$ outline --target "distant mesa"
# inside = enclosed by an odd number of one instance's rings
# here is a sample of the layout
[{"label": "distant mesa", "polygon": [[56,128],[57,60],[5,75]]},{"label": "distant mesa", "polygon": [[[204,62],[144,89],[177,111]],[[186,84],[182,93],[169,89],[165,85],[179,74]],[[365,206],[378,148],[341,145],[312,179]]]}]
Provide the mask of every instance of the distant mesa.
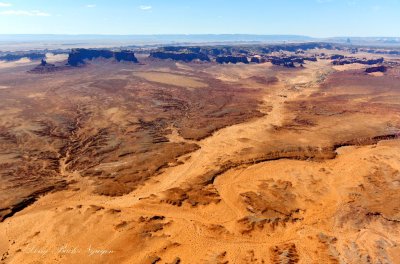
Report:
[{"label": "distant mesa", "polygon": [[69,55],[67,64],[74,67],[85,64],[85,60],[92,60],[97,58],[114,59],[119,62],[124,61],[138,63],[138,61],[135,56],[133,51],[126,50],[118,51],[114,51],[102,49],[73,49]]}]

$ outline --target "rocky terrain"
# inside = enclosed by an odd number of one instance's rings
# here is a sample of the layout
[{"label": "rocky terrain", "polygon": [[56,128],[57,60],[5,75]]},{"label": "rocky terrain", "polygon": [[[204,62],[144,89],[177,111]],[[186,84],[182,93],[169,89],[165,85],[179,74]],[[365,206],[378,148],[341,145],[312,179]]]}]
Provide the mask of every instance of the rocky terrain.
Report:
[{"label": "rocky terrain", "polygon": [[[273,47],[263,54],[260,47],[169,47],[154,52],[168,53],[166,59],[140,53],[140,64],[114,62],[123,61],[134,62],[135,53],[106,50],[75,50],[70,54],[71,66],[90,60],[84,67],[68,67],[67,71],[52,71],[54,65],[65,65],[65,61],[48,63],[44,61],[34,69],[29,65],[18,65],[0,70],[0,223],[0,263],[308,263],[399,263],[400,259],[400,138],[400,69],[387,54],[382,61],[373,55],[356,54],[319,44],[289,44],[286,51]],[[333,65],[333,61],[350,58],[365,61],[380,60],[372,66],[360,63]],[[246,58],[248,63],[217,63],[215,58]],[[185,59],[186,54],[202,54],[211,60]],[[48,74],[32,74],[28,71],[44,72]]]}]

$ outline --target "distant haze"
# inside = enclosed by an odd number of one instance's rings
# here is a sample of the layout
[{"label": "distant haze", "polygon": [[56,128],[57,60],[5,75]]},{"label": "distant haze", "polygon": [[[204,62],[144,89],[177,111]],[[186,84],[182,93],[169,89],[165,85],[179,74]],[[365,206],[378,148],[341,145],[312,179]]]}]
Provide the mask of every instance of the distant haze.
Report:
[{"label": "distant haze", "polygon": [[300,1],[290,0],[209,0],[194,1],[180,0],[117,0],[113,1],[97,0],[90,1],[84,0],[43,0],[39,1],[17,0],[0,0],[0,34],[100,34],[115,35],[194,34],[225,34],[302,35],[315,37],[360,36],[387,36],[400,37],[398,29],[400,22],[400,0],[304,0]]},{"label": "distant haze", "polygon": [[0,34],[0,41],[76,41],[99,41],[103,40],[114,41],[152,42],[235,42],[239,41],[244,42],[272,42],[295,41],[310,41],[315,39],[307,36],[293,35],[262,35],[240,34],[173,34],[151,35],[63,35],[41,34]]},{"label": "distant haze", "polygon": [[42,50],[47,49],[51,50],[58,49],[85,48],[102,48],[125,47],[139,47],[165,45],[210,45],[259,44],[282,43],[311,42],[324,42],[341,43],[359,45],[392,46],[400,47],[400,38],[386,37],[371,37],[367,38],[357,37],[315,38],[297,35],[261,35],[239,34],[209,34],[187,35],[66,35],[34,34],[24,34],[20,35],[16,34],[0,34],[0,51]]}]

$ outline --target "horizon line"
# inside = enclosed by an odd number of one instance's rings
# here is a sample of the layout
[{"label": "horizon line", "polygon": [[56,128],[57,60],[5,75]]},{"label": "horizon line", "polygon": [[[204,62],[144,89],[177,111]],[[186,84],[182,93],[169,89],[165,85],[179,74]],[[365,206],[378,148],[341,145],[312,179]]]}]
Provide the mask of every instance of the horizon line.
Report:
[{"label": "horizon line", "polygon": [[115,34],[103,33],[99,34],[85,33],[81,34],[69,33],[0,33],[0,36],[61,36],[277,36],[298,37],[302,37],[318,39],[341,38],[400,38],[400,36],[384,36],[380,35],[380,36],[376,35],[376,36],[372,35],[366,36],[345,36],[347,35],[339,36],[317,37],[313,36],[298,34],[263,34],[241,33],[192,33],[188,34],[182,33],[170,33],[138,34]]}]

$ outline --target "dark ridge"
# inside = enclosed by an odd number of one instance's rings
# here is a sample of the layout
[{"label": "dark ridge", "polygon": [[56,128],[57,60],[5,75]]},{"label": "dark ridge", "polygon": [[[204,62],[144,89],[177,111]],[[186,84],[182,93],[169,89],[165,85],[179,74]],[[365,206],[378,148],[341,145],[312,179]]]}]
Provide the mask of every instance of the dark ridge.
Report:
[{"label": "dark ridge", "polygon": [[369,212],[365,215],[367,216],[374,217],[379,217],[386,221],[397,223],[400,223],[400,220],[395,219],[391,219],[384,216],[382,213],[378,212]]},{"label": "dark ridge", "polygon": [[377,136],[370,138],[371,137],[360,138],[349,141],[342,143],[336,144],[335,143],[334,148],[335,152],[338,148],[342,147],[351,146],[359,146],[374,145],[384,140],[394,140],[399,138],[399,134],[397,133],[393,133],[395,134],[389,134]]},{"label": "dark ridge", "polygon": [[301,149],[301,148],[282,151],[271,152],[266,154],[262,157],[247,161],[236,164],[237,163],[229,163],[225,164],[218,170],[210,172],[200,177],[204,178],[203,184],[207,185],[209,184],[213,184],[217,177],[231,169],[241,166],[245,166],[262,163],[262,162],[275,161],[284,159],[301,160],[314,160],[318,161],[328,159],[333,159],[336,157],[335,148],[331,147],[327,147],[322,149],[316,147],[314,148],[310,147],[307,149]]},{"label": "dark ridge", "polygon": [[11,211],[0,218],[0,222],[2,222],[8,218],[11,217],[18,212],[22,211],[25,208],[31,205],[35,202],[37,201],[37,197],[29,197],[16,204],[10,209],[2,209],[2,211]]},{"label": "dark ridge", "polygon": [[57,182],[55,185],[46,187],[42,189],[36,191],[32,193],[21,201],[7,208],[1,208],[0,211],[0,222],[2,222],[8,218],[9,218],[16,214],[16,213],[21,211],[32,204],[37,201],[40,196],[44,195],[53,191],[65,189],[67,186],[67,182],[63,180],[64,181]]},{"label": "dark ridge", "polygon": [[319,161],[336,158],[337,154],[336,152],[338,148],[349,146],[361,146],[374,145],[384,140],[393,140],[399,138],[399,134],[388,134],[386,135],[382,135],[370,138],[362,138],[356,139],[349,141],[335,144],[331,147],[320,148],[314,147],[310,147],[306,149],[299,148],[297,149],[292,149],[284,151],[279,151],[268,153],[263,156],[250,161],[247,161],[239,163],[232,163],[230,162],[222,165],[218,170],[214,170],[207,173],[201,176],[201,180],[204,185],[214,184],[215,179],[219,176],[231,169],[241,166],[246,166],[260,163],[264,162],[280,160],[284,159],[301,160],[310,160]]}]

